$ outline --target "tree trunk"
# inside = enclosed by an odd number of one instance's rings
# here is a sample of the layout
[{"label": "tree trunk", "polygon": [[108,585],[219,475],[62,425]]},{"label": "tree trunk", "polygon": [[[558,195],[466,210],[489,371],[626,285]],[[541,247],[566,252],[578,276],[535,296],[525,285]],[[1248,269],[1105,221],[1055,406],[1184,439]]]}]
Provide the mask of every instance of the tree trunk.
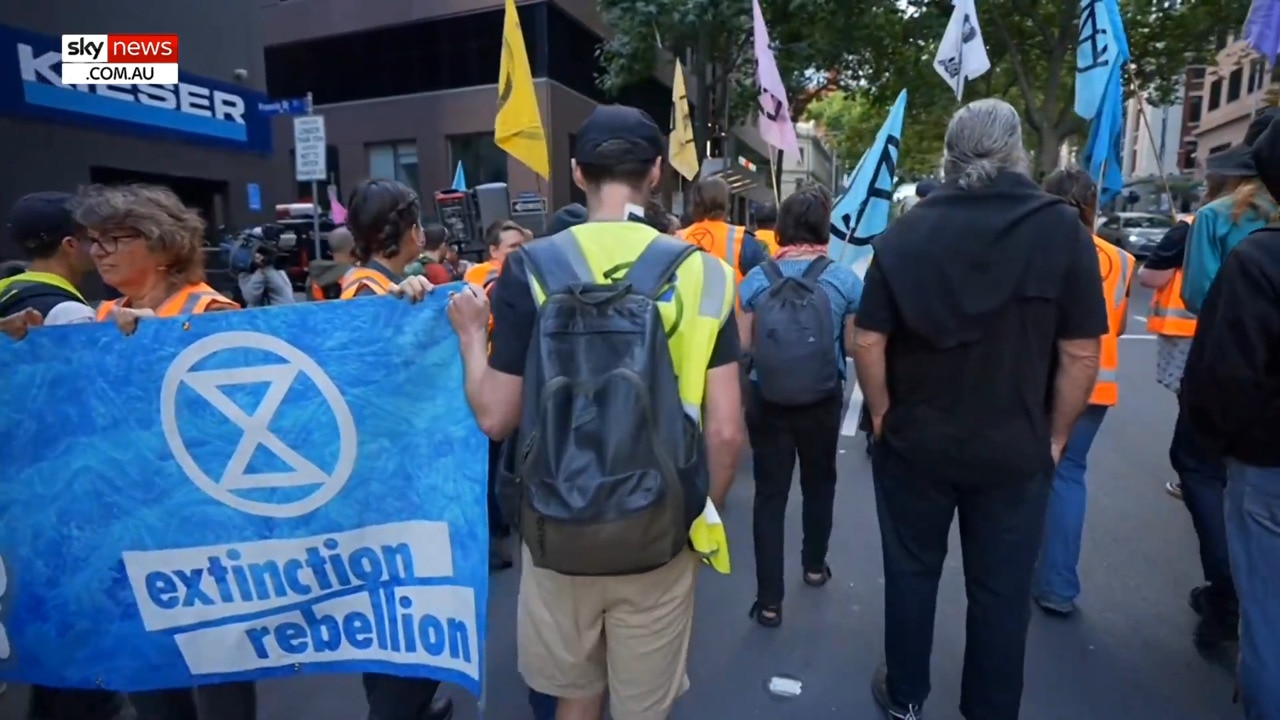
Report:
[{"label": "tree trunk", "polygon": [[1044,127],[1037,133],[1038,141],[1035,162],[1033,169],[1034,178],[1039,182],[1046,176],[1058,168],[1060,164],[1060,156],[1062,139],[1053,127]]}]

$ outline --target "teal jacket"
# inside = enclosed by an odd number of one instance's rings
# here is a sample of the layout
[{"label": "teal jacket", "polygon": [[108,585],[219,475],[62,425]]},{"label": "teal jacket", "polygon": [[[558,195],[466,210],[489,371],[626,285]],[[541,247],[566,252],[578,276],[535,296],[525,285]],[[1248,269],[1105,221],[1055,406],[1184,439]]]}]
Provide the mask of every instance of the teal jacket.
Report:
[{"label": "teal jacket", "polygon": [[1196,214],[1189,233],[1184,260],[1181,297],[1187,309],[1198,314],[1202,303],[1218,271],[1229,252],[1253,231],[1267,225],[1276,211],[1276,205],[1261,191],[1260,200],[1265,208],[1264,215],[1253,209],[1246,210],[1239,221],[1233,222],[1231,218],[1234,199],[1231,195],[1220,198],[1201,208]]}]

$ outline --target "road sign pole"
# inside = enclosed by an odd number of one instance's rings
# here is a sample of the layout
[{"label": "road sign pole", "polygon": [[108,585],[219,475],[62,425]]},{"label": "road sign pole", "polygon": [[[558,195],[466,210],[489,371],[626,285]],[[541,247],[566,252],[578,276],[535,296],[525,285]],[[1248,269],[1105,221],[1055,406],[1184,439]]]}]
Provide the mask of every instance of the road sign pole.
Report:
[{"label": "road sign pole", "polygon": [[[320,205],[318,191],[318,183],[314,178],[311,182],[311,195],[313,199],[313,237],[315,249],[314,260],[322,260],[322,255],[320,229]],[[313,95],[309,91],[306,96],[307,115],[313,115]]]}]

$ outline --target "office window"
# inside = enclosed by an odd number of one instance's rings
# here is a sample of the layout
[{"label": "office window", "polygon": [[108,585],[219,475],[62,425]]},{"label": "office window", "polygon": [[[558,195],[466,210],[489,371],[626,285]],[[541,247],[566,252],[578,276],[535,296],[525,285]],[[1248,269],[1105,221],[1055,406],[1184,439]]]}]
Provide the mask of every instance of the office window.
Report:
[{"label": "office window", "polygon": [[1194,66],[1187,69],[1187,76],[1189,80],[1203,80],[1205,76],[1205,68],[1202,66]]},{"label": "office window", "polygon": [[1191,170],[1196,168],[1198,144],[1195,140],[1186,142],[1184,151],[1182,168],[1186,170]]},{"label": "office window", "polygon": [[1249,69],[1248,92],[1252,93],[1266,86],[1266,65],[1264,61],[1260,59],[1255,59],[1250,64]]},{"label": "office window", "polygon": [[474,133],[470,134],[452,136],[448,137],[450,153],[449,168],[455,168],[461,162],[468,185],[473,186],[488,183],[508,183],[507,162],[507,154],[495,145],[493,133]]},{"label": "office window", "polygon": [[1199,95],[1194,95],[1189,97],[1188,102],[1188,122],[1191,124],[1196,124],[1200,122],[1202,114],[1203,96]]},{"label": "office window", "polygon": [[1212,81],[1209,91],[1208,111],[1211,112],[1219,108],[1221,104],[1222,84],[1222,80],[1219,78]]},{"label": "office window", "polygon": [[418,154],[416,144],[411,142],[401,142],[372,145],[366,147],[369,164],[369,177],[373,179],[395,179],[407,185],[420,195]]},{"label": "office window", "polygon": [[1243,80],[1243,68],[1237,68],[1230,73],[1228,80],[1226,102],[1230,103],[1239,99],[1241,95]]}]

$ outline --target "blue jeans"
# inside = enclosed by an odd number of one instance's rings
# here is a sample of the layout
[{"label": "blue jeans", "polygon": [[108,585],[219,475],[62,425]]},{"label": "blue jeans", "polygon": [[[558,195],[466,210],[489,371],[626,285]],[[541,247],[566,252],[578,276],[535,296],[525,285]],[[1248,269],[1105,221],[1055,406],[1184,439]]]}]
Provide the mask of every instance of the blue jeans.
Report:
[{"label": "blue jeans", "polygon": [[1043,541],[1033,587],[1033,595],[1038,598],[1056,602],[1072,602],[1080,593],[1080,583],[1077,570],[1080,555],[1087,497],[1086,482],[1087,455],[1105,417],[1107,406],[1089,405],[1077,421],[1066,444],[1054,474],[1045,521]]},{"label": "blue jeans", "polygon": [[1280,720],[1280,600],[1280,514],[1280,468],[1263,468],[1227,461],[1228,482],[1225,493],[1225,519],[1231,566],[1239,599],[1241,654],[1238,675],[1245,717],[1249,720]]},{"label": "blue jeans", "polygon": [[1227,479],[1223,459],[1212,449],[1207,446],[1191,426],[1184,413],[1180,411],[1176,421],[1169,453],[1171,463],[1181,482],[1183,500],[1191,517],[1198,541],[1200,560],[1205,580],[1210,584],[1212,609],[1218,610],[1234,605],[1231,571],[1229,563],[1223,505],[1223,494]]}]

